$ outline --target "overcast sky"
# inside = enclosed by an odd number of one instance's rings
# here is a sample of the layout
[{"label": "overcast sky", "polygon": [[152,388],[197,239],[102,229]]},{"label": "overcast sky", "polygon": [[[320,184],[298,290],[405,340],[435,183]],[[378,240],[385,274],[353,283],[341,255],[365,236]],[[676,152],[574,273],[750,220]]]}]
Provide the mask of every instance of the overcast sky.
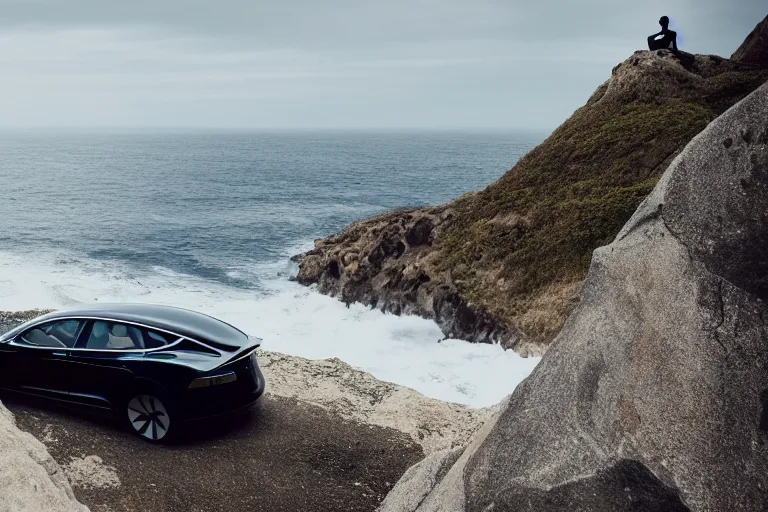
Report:
[{"label": "overcast sky", "polygon": [[768,14],[766,0],[273,0],[0,0],[0,127],[169,126],[231,128],[553,128],[580,106],[618,63],[646,44],[646,36],[659,30],[658,17],[667,14],[679,35],[681,50],[729,56],[759,20]]}]

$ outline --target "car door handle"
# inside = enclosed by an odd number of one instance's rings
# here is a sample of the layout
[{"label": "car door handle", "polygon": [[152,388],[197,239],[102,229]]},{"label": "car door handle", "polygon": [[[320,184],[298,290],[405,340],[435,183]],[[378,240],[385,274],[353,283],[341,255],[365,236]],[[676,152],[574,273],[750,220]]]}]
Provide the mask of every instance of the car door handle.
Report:
[{"label": "car door handle", "polygon": [[65,352],[53,352],[51,353],[53,356],[62,357],[66,357],[67,355],[67,353]]}]

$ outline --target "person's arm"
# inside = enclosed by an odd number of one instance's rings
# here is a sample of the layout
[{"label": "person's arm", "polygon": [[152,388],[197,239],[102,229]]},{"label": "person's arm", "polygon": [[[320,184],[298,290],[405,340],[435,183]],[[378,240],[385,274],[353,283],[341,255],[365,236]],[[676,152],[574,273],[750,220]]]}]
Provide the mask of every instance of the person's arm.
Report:
[{"label": "person's arm", "polygon": [[676,36],[677,36],[676,32],[673,32],[672,35],[672,41],[673,51],[677,53],[678,49],[676,41]]}]

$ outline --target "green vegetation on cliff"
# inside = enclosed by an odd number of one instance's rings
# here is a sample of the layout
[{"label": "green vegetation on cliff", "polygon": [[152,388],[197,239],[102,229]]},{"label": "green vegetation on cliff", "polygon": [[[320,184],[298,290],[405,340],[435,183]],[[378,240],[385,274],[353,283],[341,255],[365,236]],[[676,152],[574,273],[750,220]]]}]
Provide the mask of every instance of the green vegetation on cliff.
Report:
[{"label": "green vegetation on cliff", "polygon": [[497,341],[526,353],[552,341],[576,303],[595,248],[610,243],[679,152],[714,119],[768,80],[768,71],[756,65],[709,55],[674,54],[665,50],[638,52],[614,68],[612,75],[581,108],[501,178],[480,192],[468,194],[443,206],[388,213],[352,224],[343,232],[320,241],[302,259],[298,280],[306,284],[319,283],[319,290],[350,302],[362,302],[396,314],[409,313],[435,319],[446,335],[477,341]]},{"label": "green vegetation on cliff", "polygon": [[[585,277],[594,249],[611,241],[650,191],[677,152],[718,115],[768,79],[767,71],[729,71],[704,80],[700,87],[704,94],[679,98],[656,97],[625,103],[602,97],[606,88],[597,91],[591,100],[499,180],[479,193],[461,198],[454,205],[455,215],[437,240],[441,254],[439,269],[448,272],[469,301],[507,319],[529,340],[546,343],[558,332],[564,320],[564,312],[549,311],[549,319],[526,322],[525,316],[543,294],[557,294],[557,288],[569,286]],[[564,297],[560,307],[566,309],[574,297]]]}]

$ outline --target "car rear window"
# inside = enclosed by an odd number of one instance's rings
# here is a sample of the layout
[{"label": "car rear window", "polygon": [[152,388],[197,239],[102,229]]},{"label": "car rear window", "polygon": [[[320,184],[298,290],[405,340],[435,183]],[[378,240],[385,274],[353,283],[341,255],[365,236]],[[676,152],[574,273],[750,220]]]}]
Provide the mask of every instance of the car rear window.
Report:
[{"label": "car rear window", "polygon": [[144,342],[145,348],[150,349],[159,348],[167,345],[175,341],[178,337],[170,335],[171,334],[162,333],[150,330],[145,331],[146,337],[145,335]]}]

